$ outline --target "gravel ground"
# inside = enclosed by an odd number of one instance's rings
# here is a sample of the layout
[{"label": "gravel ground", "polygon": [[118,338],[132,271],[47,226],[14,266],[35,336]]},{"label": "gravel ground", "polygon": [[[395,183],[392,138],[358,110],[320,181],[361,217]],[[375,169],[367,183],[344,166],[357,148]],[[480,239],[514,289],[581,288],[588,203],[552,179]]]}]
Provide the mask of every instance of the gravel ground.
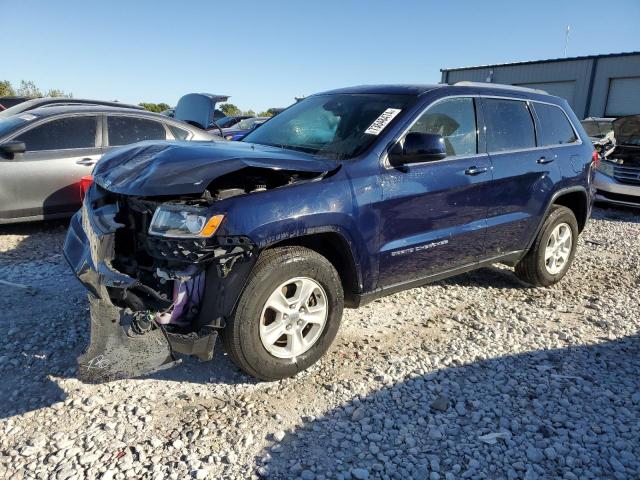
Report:
[{"label": "gravel ground", "polygon": [[60,254],[65,230],[63,222],[0,227],[0,279],[30,287],[1,286],[0,308],[0,478],[110,479],[139,478],[249,478],[254,477],[320,479],[414,478],[427,479],[640,478],[640,294],[640,216],[634,211],[597,209],[579,243],[578,255],[566,279],[552,288],[530,289],[518,281],[509,268],[493,267],[385,298],[356,311],[348,309],[335,345],[322,361],[296,378],[272,383],[259,383],[241,373],[219,348],[212,363],[186,359],[184,365],[146,378],[91,385],[77,381],[75,359],[87,341],[88,308],[83,288],[77,283]]}]

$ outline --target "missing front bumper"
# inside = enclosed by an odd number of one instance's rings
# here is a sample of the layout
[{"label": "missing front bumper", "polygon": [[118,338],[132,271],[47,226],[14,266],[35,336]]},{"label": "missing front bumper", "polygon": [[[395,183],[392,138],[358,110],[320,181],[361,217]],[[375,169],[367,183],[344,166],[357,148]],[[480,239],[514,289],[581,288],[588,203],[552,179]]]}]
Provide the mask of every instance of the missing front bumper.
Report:
[{"label": "missing front bumper", "polygon": [[178,363],[174,357],[168,340],[162,329],[158,326],[142,334],[136,334],[132,332],[130,327],[132,318],[125,310],[114,306],[89,294],[90,312],[91,316],[90,325],[90,343],[85,353],[78,358],[80,380],[91,382],[103,382],[117,379],[135,377],[151,373],[168,368]]},{"label": "missing front bumper", "polygon": [[[78,212],[72,219],[64,247],[64,255],[79,279],[89,290],[91,340],[85,353],[78,358],[80,378],[85,381],[98,382],[140,376],[170,367],[178,363],[172,354],[177,353],[195,356],[202,360],[212,360],[218,333],[235,304],[256,258],[253,244],[244,237],[224,237],[201,257],[190,265],[194,275],[201,275],[207,279],[203,297],[199,297],[196,312],[191,314],[187,330],[181,329],[176,330],[158,319],[159,314],[173,311],[177,300],[116,269],[112,263],[116,255],[116,230],[125,227],[116,221],[118,210],[117,205],[107,204],[95,209],[91,208],[91,195],[100,198],[98,192],[90,191],[85,199],[82,213]],[[164,270],[171,270],[170,265],[185,271],[189,264],[183,263],[186,259],[176,257],[163,264]],[[158,251],[151,249],[147,251],[160,257],[166,257],[167,246],[154,244]],[[146,328],[131,328],[140,326],[136,322],[140,316],[147,318]],[[175,281],[170,277],[164,281]]]}]

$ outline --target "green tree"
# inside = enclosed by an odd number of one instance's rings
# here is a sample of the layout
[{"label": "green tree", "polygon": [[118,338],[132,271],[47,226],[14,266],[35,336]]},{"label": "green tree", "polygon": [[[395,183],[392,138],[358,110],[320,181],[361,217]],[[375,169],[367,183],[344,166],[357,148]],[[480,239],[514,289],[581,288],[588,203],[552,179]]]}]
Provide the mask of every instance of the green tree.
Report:
[{"label": "green tree", "polygon": [[234,104],[228,103],[223,103],[218,106],[218,108],[227,116],[241,115],[241,110],[236,106]]},{"label": "green tree", "polygon": [[37,87],[33,81],[29,81],[21,80],[20,85],[16,90],[16,95],[21,96],[33,98],[37,98],[43,96],[41,91]]},{"label": "green tree", "polygon": [[263,117],[270,117],[274,116],[277,113],[275,108],[270,108],[267,110],[259,113],[258,116]]},{"label": "green tree", "polygon": [[2,81],[0,81],[0,97],[5,96],[11,96],[15,95],[15,92],[10,82],[6,80]]},{"label": "green tree", "polygon": [[244,115],[255,116],[255,111],[254,111],[251,109],[248,110],[242,113],[244,114]]},{"label": "green tree", "polygon": [[49,89],[46,94],[45,96],[48,97],[59,97],[72,98],[72,94],[71,93],[67,93],[62,90],[58,89]]},{"label": "green tree", "polygon": [[139,103],[139,106],[143,107],[144,109],[152,112],[159,113],[171,107],[168,104],[164,103],[159,103],[141,102],[143,103]]}]

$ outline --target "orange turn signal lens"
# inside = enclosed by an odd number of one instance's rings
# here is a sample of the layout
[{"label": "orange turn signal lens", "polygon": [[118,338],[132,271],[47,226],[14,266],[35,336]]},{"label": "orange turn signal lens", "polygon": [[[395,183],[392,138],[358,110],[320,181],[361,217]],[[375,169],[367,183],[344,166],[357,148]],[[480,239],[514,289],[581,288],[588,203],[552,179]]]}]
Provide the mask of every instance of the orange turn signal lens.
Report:
[{"label": "orange turn signal lens", "polygon": [[213,235],[216,231],[219,226],[222,222],[224,218],[224,215],[215,215],[209,219],[201,231],[199,236],[204,237],[209,237]]}]

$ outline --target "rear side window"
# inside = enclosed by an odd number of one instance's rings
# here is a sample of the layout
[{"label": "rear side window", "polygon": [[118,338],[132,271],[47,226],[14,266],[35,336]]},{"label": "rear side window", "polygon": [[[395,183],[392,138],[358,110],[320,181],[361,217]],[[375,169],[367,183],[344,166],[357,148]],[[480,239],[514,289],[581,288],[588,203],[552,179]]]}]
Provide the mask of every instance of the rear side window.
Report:
[{"label": "rear side window", "polygon": [[550,105],[538,103],[534,103],[534,107],[539,120],[540,126],[538,136],[538,146],[544,146],[571,143],[575,142],[577,138],[573,129],[565,113],[558,107]]},{"label": "rear side window", "polygon": [[493,152],[531,148],[536,147],[534,123],[526,102],[515,100],[483,99],[485,120],[487,127],[486,137],[488,151]]},{"label": "rear side window", "polygon": [[447,156],[457,156],[473,154],[477,153],[476,122],[474,103],[473,98],[454,98],[444,100],[428,108],[426,112],[419,117],[415,124],[411,127],[410,132],[439,134],[444,137]]},{"label": "rear side window", "polygon": [[93,148],[96,146],[97,117],[93,116],[87,116],[83,117],[70,117],[53,120],[35,127],[14,139],[24,142],[26,147],[27,151],[36,151]]},{"label": "rear side window", "polygon": [[121,117],[109,116],[107,121],[108,123],[109,146],[117,146],[130,144],[146,140],[164,140],[167,138],[165,129],[163,124],[156,121],[132,117]]}]

